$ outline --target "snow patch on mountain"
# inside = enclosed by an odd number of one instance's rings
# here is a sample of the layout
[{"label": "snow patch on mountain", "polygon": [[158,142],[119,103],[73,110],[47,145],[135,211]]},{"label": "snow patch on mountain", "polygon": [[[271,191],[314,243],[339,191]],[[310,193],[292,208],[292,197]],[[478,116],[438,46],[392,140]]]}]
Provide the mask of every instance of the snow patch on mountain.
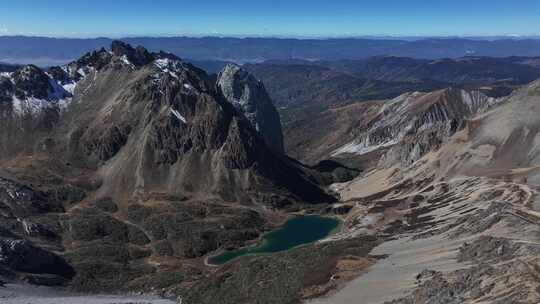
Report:
[{"label": "snow patch on mountain", "polygon": [[177,73],[178,73],[183,69],[182,64],[183,63],[179,60],[172,59],[168,58],[160,58],[162,59],[157,59],[154,61],[154,65],[159,68],[162,72],[170,74],[173,77],[177,79],[179,78]]},{"label": "snow patch on mountain", "polygon": [[172,108],[171,109],[171,114],[177,118],[185,124],[186,122],[187,124],[187,121],[184,116],[183,116],[176,110]]},{"label": "snow patch on mountain", "polygon": [[132,64],[129,60],[127,56],[128,55],[122,55],[120,58],[120,60],[124,63],[128,65],[132,65]]},{"label": "snow patch on mountain", "polygon": [[[15,114],[36,114],[46,108],[52,108],[56,107],[60,110],[65,110],[71,102],[76,88],[79,82],[95,71],[92,67],[80,67],[75,71],[68,65],[59,67],[67,75],[76,75],[76,77],[66,77],[66,79],[56,80],[50,71],[43,72],[46,77],[47,96],[44,98],[38,98],[31,93],[31,88],[23,88],[17,87],[17,83],[14,72],[4,72],[0,74],[0,77],[7,78],[15,89],[11,94],[7,95],[11,97],[12,107]],[[24,81],[32,81],[32,69],[24,67],[19,72],[20,78]],[[43,85],[43,81],[39,81],[39,85]]]},{"label": "snow patch on mountain", "polygon": [[382,148],[389,147],[398,143],[400,141],[397,139],[393,139],[379,144],[373,145],[369,145],[369,140],[365,141],[361,141],[359,142],[353,141],[343,146],[335,151],[331,156],[335,156],[341,154],[352,154],[363,155]]}]

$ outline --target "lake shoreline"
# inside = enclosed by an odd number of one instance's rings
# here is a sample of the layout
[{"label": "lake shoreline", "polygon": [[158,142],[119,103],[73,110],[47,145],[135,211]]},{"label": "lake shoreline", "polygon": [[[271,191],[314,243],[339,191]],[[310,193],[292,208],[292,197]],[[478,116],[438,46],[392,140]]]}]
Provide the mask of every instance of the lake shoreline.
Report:
[{"label": "lake shoreline", "polygon": [[[263,255],[286,251],[316,242],[340,232],[343,226],[344,221],[338,217],[315,214],[309,214],[293,213],[287,215],[286,220],[272,230],[260,235],[257,239],[254,240],[252,244],[238,248],[229,251],[221,249],[204,258],[204,265],[210,267],[218,267],[236,259],[242,256],[248,256]],[[332,220],[334,225],[336,226],[327,231],[324,231],[324,235],[319,236],[315,239],[310,238],[304,242],[302,241],[288,248],[275,250],[273,248],[266,252],[253,252],[239,253],[239,255],[231,258],[221,263],[212,263],[211,260],[225,254],[245,250],[247,251],[251,248],[262,248],[268,246],[268,238],[274,234],[277,234],[286,229],[288,224],[297,219],[307,219],[305,218],[317,219],[325,221]]]}]

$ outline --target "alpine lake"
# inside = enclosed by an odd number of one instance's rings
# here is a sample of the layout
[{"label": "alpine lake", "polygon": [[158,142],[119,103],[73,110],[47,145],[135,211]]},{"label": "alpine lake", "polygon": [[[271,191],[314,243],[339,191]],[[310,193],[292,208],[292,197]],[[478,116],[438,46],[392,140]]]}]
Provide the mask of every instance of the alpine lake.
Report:
[{"label": "alpine lake", "polygon": [[261,241],[256,245],[235,250],[227,251],[212,257],[208,258],[208,263],[212,265],[220,265],[239,257],[246,255],[259,254],[268,254],[288,250],[298,246],[315,242],[328,236],[336,232],[341,225],[341,221],[333,218],[311,215],[306,216],[296,216],[286,221],[285,224],[263,236]]}]

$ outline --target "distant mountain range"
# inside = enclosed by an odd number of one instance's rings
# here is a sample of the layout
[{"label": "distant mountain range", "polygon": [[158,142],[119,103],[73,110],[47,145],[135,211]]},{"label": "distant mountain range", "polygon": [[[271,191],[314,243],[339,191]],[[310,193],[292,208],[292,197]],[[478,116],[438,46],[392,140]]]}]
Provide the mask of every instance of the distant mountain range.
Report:
[{"label": "distant mountain range", "polygon": [[[360,101],[393,98],[406,92],[417,91],[427,92],[452,87],[468,90],[478,90],[491,97],[501,97],[509,94],[517,87],[530,82],[540,77],[540,57],[507,57],[503,58],[471,56],[451,59],[419,59],[390,56],[377,56],[358,60],[310,61],[296,59],[288,60],[271,60],[255,64],[243,64],[244,68],[252,73],[264,83],[269,93],[279,110],[287,133],[289,128],[298,128],[297,122],[306,118],[310,121],[313,114],[317,115],[328,108]],[[286,146],[289,146],[291,138],[295,136],[286,136]]]},{"label": "distant mountain range", "polygon": [[18,69],[20,66],[17,65],[7,64],[0,62],[0,72],[12,72]]},{"label": "distant mountain range", "polygon": [[[342,59],[361,59],[374,56],[387,55],[416,58],[436,59],[445,58],[454,58],[473,55],[478,56],[503,57],[514,56],[540,56],[540,39],[533,38],[521,39],[499,38],[488,39],[476,38],[427,38],[415,40],[407,39],[363,38],[311,39],[262,38],[230,38],[208,37],[195,38],[185,37],[134,37],[121,39],[126,42],[143,46],[152,51],[165,50],[183,58],[198,60],[216,60],[240,62],[259,62],[271,59],[341,60]],[[11,63],[30,63],[43,66],[67,63],[89,51],[110,45],[112,40],[108,38],[81,39],[14,36],[2,36],[0,40],[0,61]]]}]

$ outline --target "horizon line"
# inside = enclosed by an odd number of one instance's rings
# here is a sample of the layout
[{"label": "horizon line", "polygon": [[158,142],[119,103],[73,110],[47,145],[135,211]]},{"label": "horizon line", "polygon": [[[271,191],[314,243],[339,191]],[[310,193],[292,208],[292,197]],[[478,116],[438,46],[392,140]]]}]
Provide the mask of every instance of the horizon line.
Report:
[{"label": "horizon line", "polygon": [[396,35],[389,34],[373,35],[283,35],[239,35],[205,34],[196,35],[182,34],[156,34],[140,35],[136,34],[132,35],[128,34],[119,36],[113,35],[109,36],[105,35],[85,36],[42,35],[22,34],[3,34],[0,38],[15,38],[19,37],[28,38],[68,39],[103,39],[116,40],[142,38],[189,38],[193,39],[214,38],[225,39],[229,38],[238,39],[284,39],[307,40],[321,40],[344,39],[380,39],[397,40],[404,39],[409,40],[414,39],[418,40],[427,39],[496,39],[540,39],[540,34],[536,35],[503,34],[501,35]]}]

